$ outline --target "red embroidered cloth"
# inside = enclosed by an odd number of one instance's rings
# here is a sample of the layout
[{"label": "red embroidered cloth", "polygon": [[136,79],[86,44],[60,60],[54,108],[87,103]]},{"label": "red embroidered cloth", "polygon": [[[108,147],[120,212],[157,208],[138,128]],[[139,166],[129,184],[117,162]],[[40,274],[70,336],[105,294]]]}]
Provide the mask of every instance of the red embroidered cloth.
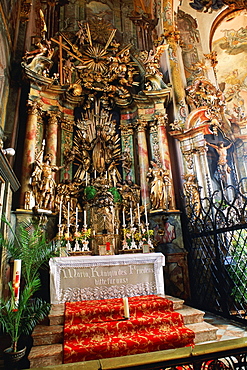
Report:
[{"label": "red embroidered cloth", "polygon": [[102,300],[96,300],[77,302],[67,302],[65,312],[64,339],[64,363],[84,361],[103,358],[114,357],[181,347],[193,345],[194,336],[194,332],[184,326],[182,316],[178,313],[173,311],[173,303],[164,298],[152,295],[148,296],[128,297],[129,302],[130,318],[124,320],[124,312],[123,301],[121,298]]}]

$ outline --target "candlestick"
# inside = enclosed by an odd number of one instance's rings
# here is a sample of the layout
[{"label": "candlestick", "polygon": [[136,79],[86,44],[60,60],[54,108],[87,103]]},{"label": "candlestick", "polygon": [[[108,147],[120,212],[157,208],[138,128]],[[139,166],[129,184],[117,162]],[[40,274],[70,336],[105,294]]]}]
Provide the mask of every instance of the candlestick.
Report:
[{"label": "candlestick", "polygon": [[20,283],[21,269],[21,261],[20,259],[16,259],[15,261],[14,259],[13,276],[13,280],[12,284],[14,292],[14,301],[15,307],[18,305],[19,301]]},{"label": "candlestick", "polygon": [[62,217],[62,201],[60,201],[59,210],[59,223],[57,224],[61,225]]},{"label": "candlestick", "polygon": [[70,224],[70,202],[68,202],[68,211],[67,226],[69,230]]},{"label": "candlestick", "polygon": [[124,210],[122,211],[123,215],[123,227],[125,227],[126,226],[125,221],[125,211]]},{"label": "candlestick", "polygon": [[87,217],[86,210],[84,210],[84,225],[83,225],[85,229],[87,226]]},{"label": "candlestick", "polygon": [[138,217],[138,224],[140,224],[140,208],[139,203],[137,203]]},{"label": "candlestick", "polygon": [[146,224],[148,224],[148,220],[147,211],[147,206],[145,201],[145,216]]},{"label": "candlestick", "polygon": [[76,228],[78,225],[78,207],[76,207]]},{"label": "candlestick", "polygon": [[131,221],[131,225],[133,225],[133,221],[132,208],[130,208],[130,215]]},{"label": "candlestick", "polygon": [[129,307],[128,298],[126,297],[123,298],[124,312],[124,317],[128,319],[130,316]]},{"label": "candlestick", "polygon": [[114,235],[115,225],[115,210],[113,206],[112,209],[112,221],[113,233]]}]

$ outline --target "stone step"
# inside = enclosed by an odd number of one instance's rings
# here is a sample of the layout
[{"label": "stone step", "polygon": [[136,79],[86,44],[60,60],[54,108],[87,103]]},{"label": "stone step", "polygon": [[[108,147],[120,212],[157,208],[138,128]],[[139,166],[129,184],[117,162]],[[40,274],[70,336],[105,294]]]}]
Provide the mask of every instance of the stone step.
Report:
[{"label": "stone step", "polygon": [[218,328],[212,325],[205,322],[198,322],[200,323],[195,323],[186,325],[186,326],[195,332],[195,338],[194,343],[196,344],[204,342],[213,341],[217,340],[217,332]]},{"label": "stone step", "polygon": [[55,325],[63,325],[64,323],[64,318],[65,304],[63,303],[61,304],[53,304],[51,307],[50,313],[49,316],[49,322],[50,326]]},{"label": "stone step", "polygon": [[63,343],[63,325],[54,325],[50,326],[44,325],[37,325],[34,330],[32,334],[33,340],[33,346],[39,346],[53,344]]},{"label": "stone step", "polygon": [[190,324],[203,322],[203,318],[205,314],[205,312],[199,310],[185,305],[180,309],[176,310],[175,311],[179,313],[183,316],[184,322],[185,325]]},{"label": "stone step", "polygon": [[174,297],[167,295],[162,296],[169,300],[173,302],[173,308],[174,310],[178,310],[183,308],[184,300],[183,300],[179,298]]},{"label": "stone step", "polygon": [[36,346],[32,347],[32,348],[28,357],[28,358],[30,362],[30,368],[45,367],[45,366],[58,365],[62,364],[63,360],[63,345],[61,344],[52,344],[50,345]]}]

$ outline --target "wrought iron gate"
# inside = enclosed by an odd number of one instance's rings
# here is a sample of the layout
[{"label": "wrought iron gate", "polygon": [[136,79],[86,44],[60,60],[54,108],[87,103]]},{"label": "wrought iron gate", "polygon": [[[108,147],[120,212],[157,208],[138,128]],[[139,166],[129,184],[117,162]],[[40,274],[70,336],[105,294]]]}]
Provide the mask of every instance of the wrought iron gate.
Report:
[{"label": "wrought iron gate", "polygon": [[187,238],[185,242],[188,252],[188,259],[190,274],[192,302],[194,306],[226,317],[247,322],[247,178],[243,178],[239,183],[237,187],[231,185],[214,192],[211,197],[202,198],[192,204],[187,200],[186,212],[187,216],[186,230]]}]

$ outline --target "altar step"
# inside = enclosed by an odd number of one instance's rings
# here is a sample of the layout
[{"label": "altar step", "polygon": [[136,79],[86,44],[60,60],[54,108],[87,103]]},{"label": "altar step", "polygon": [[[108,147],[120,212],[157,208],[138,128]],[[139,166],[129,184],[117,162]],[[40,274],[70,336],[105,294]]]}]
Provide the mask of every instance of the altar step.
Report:
[{"label": "altar step", "polygon": [[[34,368],[62,364],[63,358],[63,334],[64,312],[64,304],[60,304],[56,305],[53,305],[49,316],[49,325],[37,325],[33,333],[33,346],[29,355],[30,364],[30,368]],[[183,300],[169,296],[166,296],[166,298],[173,301],[174,310],[182,314],[184,320],[184,324],[195,332],[195,344],[208,341],[216,341],[216,336],[217,328],[203,321],[204,312],[187,306],[183,304]]]}]

